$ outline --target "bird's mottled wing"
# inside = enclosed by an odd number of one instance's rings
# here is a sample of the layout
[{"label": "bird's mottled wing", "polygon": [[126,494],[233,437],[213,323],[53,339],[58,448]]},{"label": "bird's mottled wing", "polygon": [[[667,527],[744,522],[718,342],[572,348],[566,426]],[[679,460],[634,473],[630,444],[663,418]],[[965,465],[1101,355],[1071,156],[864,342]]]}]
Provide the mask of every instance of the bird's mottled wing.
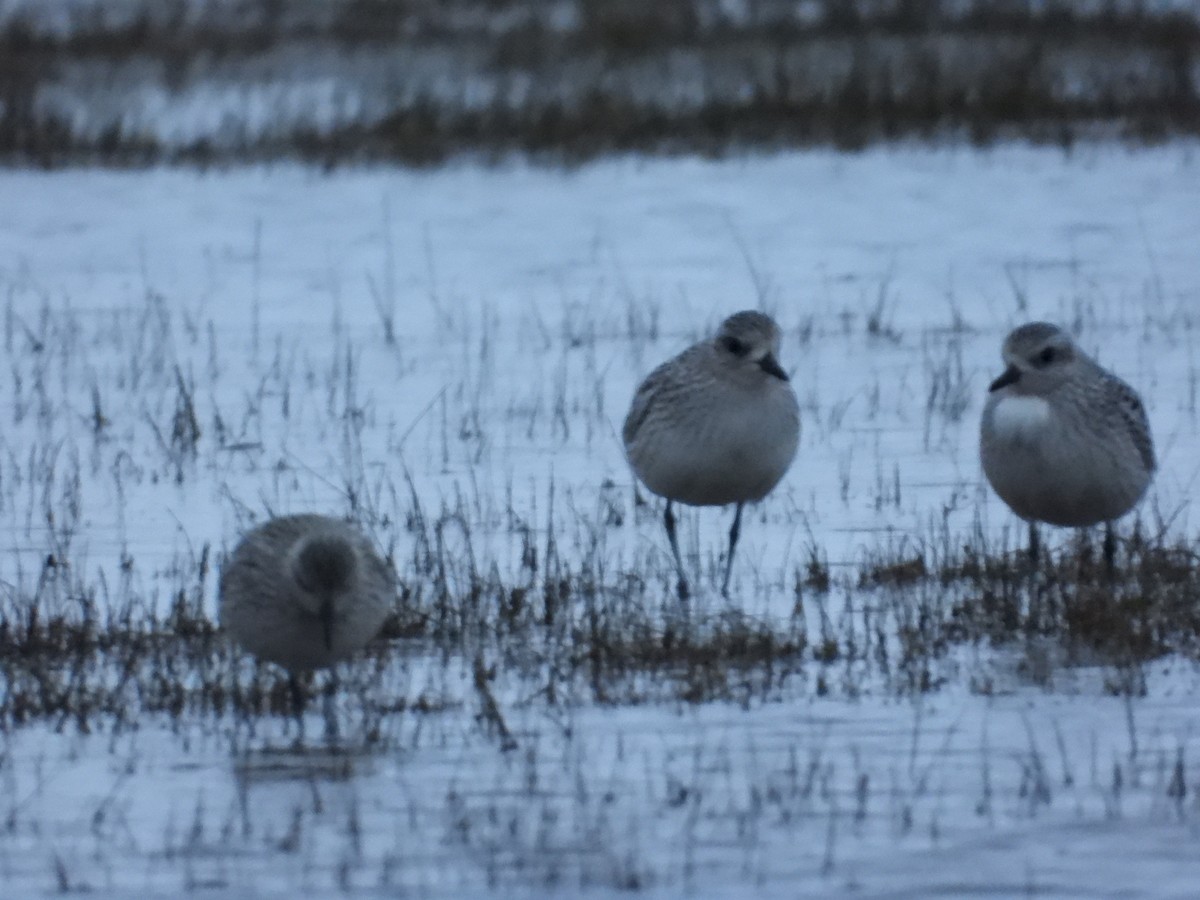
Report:
[{"label": "bird's mottled wing", "polygon": [[1147,471],[1152,471],[1157,467],[1148,418],[1143,403],[1135,390],[1116,376],[1106,373],[1104,389],[1115,406],[1128,433],[1139,453]]},{"label": "bird's mottled wing", "polygon": [[633,443],[639,430],[650,414],[656,403],[675,381],[679,357],[676,357],[653,370],[643,381],[635,394],[623,426],[623,440],[626,447]]}]

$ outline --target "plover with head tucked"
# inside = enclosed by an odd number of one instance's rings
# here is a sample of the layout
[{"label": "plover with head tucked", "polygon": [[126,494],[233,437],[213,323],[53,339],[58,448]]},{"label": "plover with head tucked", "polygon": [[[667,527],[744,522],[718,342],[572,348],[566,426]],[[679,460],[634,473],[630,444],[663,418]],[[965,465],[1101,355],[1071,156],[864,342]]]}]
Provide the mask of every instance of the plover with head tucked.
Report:
[{"label": "plover with head tucked", "polygon": [[981,461],[987,479],[1000,498],[1019,516],[1030,523],[1030,552],[1036,561],[1038,550],[1036,522],[1076,527],[1106,523],[1104,550],[1106,564],[1112,569],[1115,547],[1111,523],[1132,509],[1147,491],[1157,464],[1145,408],[1135,390],[1086,355],[1063,330],[1049,323],[1035,322],[1019,326],[1008,335],[1001,351],[1008,368],[992,383],[981,421]]},{"label": "plover with head tucked", "polygon": [[678,593],[685,598],[689,591],[676,536],[673,502],[701,506],[736,504],[722,588],[726,595],[744,504],[763,499],[779,482],[795,457],[800,431],[798,401],[777,358],[781,334],[774,320],[761,312],[743,311],[726,318],[713,338],[697,343],[654,370],[639,386],[624,423],[623,436],[627,457],[637,477],[654,493],[666,498],[665,525],[679,576]]},{"label": "plover with head tucked", "polygon": [[278,663],[294,673],[332,666],[362,648],[377,633],[393,607],[396,594],[395,576],[362,533],[344,521],[320,515],[295,515],[273,518],[245,535],[223,568],[220,581],[220,621],[239,645],[263,659]]}]

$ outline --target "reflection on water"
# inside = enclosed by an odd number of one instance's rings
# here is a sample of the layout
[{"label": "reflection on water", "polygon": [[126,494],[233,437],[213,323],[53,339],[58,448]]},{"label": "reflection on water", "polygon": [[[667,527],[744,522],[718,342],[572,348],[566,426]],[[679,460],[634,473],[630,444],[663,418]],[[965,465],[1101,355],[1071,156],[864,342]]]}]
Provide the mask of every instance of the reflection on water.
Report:
[{"label": "reflection on water", "polygon": [[[987,879],[964,861],[1001,852],[1030,861],[1035,882],[1045,878],[1040,847],[1049,834],[1074,850],[1055,864],[1064,883],[1083,894],[1133,882],[1099,855],[1121,829],[1155,828],[1162,841],[1156,854],[1176,868],[1195,864],[1187,823],[1195,806],[1175,782],[1177,761],[1194,757],[1196,680],[1167,666],[1151,670],[1147,697],[1129,702],[1092,689],[1061,692],[1025,687],[986,697],[952,688],[914,701],[797,698],[786,704],[572,710],[569,731],[556,727],[554,710],[513,708],[520,735],[519,749],[504,754],[464,717],[452,714],[402,746],[367,752],[312,746],[231,754],[220,750],[221,739],[192,724],[172,735],[152,725],[121,737],[67,737],[32,727],[8,736],[3,771],[9,788],[0,861],[9,883],[41,890],[63,877],[77,887],[174,891],[199,881],[221,890],[286,886],[325,893],[345,888],[402,888],[445,897],[491,890],[618,889],[646,881],[664,892],[730,890],[750,879],[770,897],[800,890],[917,890],[945,879],[983,885]],[[913,852],[937,861],[933,869],[906,865]],[[1102,828],[1105,838],[1092,845],[1083,827]]]},{"label": "reflection on water", "polygon": [[233,773],[244,785],[253,785],[262,782],[304,780],[347,781],[355,777],[372,775],[372,755],[365,749],[344,749],[306,745],[300,737],[291,747],[267,748],[247,752],[234,758]]}]

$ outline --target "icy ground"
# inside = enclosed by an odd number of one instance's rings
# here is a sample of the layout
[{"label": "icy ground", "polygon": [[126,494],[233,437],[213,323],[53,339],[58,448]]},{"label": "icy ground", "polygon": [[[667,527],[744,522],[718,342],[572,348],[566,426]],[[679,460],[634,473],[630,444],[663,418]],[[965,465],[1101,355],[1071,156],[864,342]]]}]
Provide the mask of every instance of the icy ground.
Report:
[{"label": "icy ground", "polygon": [[[93,585],[101,601],[165,609],[205,544],[218,557],[262,515],[314,509],[354,515],[394,557],[402,582],[419,582],[406,523],[416,507],[464,524],[446,539],[475,567],[519,580],[527,535],[571,561],[600,556],[611,570],[641,572],[669,601],[672,579],[658,505],[635,510],[619,425],[639,377],[739,308],[765,306],[785,329],[782,357],[802,401],[803,433],[798,461],[778,490],[747,518],[734,572],[734,605],[756,615],[783,616],[794,607],[796,574],[815,556],[849,577],[862,562],[913,546],[955,545],[974,533],[1016,547],[1024,533],[982,485],[975,452],[978,413],[1006,329],[1029,318],[1058,320],[1146,398],[1162,468],[1139,516],[1146,533],[1190,536],[1197,461],[1200,187],[1193,143],[1144,150],[1101,144],[1065,156],[1049,149],[882,149],[851,156],[819,152],[721,162],[614,160],[567,173],[526,167],[320,173],[288,166],[247,172],[0,172],[0,283],[9,382],[0,399],[0,525],[6,605],[35,593],[69,608],[74,584]],[[519,743],[507,754],[479,727],[463,662],[414,651],[394,686],[400,696],[438,696],[445,712],[393,718],[384,751],[290,751],[275,722],[250,735],[230,724],[145,722],[87,736],[51,722],[6,730],[0,750],[0,881],[25,892],[88,888],[104,894],[381,891],[440,896],[640,892],[647,896],[945,895],[1192,896],[1200,880],[1194,776],[1199,682],[1190,664],[1168,658],[1148,670],[1146,697],[1111,697],[1103,667],[1065,672],[1052,691],[1003,676],[1006,662],[982,649],[959,660],[962,678],[927,696],[897,698],[866,680],[820,697],[810,678],[794,679],[786,696],[741,704],[552,705],[500,672],[495,689]],[[685,512],[682,539],[709,611],[730,513]]]}]

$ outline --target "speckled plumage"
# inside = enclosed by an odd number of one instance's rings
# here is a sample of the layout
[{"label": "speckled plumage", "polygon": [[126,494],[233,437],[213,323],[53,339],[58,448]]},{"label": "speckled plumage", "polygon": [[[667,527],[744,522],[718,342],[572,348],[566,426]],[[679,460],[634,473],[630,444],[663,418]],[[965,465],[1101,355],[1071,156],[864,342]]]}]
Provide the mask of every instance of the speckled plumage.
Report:
[{"label": "speckled plumage", "polygon": [[695,344],[651,372],[638,388],[624,423],[623,436],[627,457],[637,477],[653,492],[667,499],[667,529],[680,568],[681,594],[686,592],[671,515],[671,500],[695,506],[738,504],[727,563],[726,586],[743,503],[761,500],[777,485],[791,464],[797,450],[800,428],[798,402],[777,359],[780,336],[773,319],[756,311],[742,311],[727,318],[713,338]]},{"label": "speckled plumage", "polygon": [[395,576],[362,533],[344,521],[319,515],[292,515],[271,519],[246,534],[223,567],[220,584],[220,618],[222,624],[237,643],[257,656],[297,671],[328,667],[360,650],[379,630],[396,600]]},{"label": "speckled plumage", "polygon": [[992,386],[981,420],[981,461],[987,479],[1001,499],[1022,519],[1062,526],[1083,527],[1112,521],[1130,511],[1150,485],[1156,465],[1148,420],[1140,398],[1128,384],[1104,369],[1076,346],[1067,333],[1052,324],[1037,322],[1018,327],[1006,338],[1002,353],[1009,368]]}]

